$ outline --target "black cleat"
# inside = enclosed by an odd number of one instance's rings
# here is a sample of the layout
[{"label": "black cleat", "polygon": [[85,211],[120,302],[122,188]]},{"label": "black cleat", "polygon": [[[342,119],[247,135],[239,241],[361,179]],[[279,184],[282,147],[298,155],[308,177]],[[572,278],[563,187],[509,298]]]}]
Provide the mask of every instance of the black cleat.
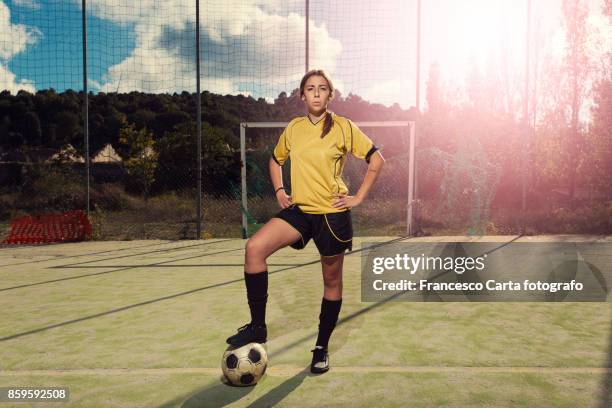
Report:
[{"label": "black cleat", "polygon": [[313,354],[311,365],[311,372],[317,374],[321,374],[327,372],[329,369],[329,361],[328,350],[321,346],[317,346],[311,351]]},{"label": "black cleat", "polygon": [[255,326],[251,323],[249,323],[239,328],[237,333],[227,338],[226,342],[232,346],[236,348],[241,347],[247,344],[252,342],[259,343],[265,343],[267,340],[267,329],[265,325]]}]

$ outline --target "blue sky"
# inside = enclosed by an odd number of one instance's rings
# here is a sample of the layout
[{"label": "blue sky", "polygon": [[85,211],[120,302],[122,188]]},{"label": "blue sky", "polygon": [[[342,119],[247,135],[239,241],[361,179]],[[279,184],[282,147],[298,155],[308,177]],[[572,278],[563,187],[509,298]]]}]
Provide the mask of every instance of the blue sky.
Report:
[{"label": "blue sky", "polygon": [[[195,92],[194,2],[190,0],[88,0],[88,74],[91,91]],[[321,67],[330,72],[342,94],[356,93],[368,100],[389,105],[397,103],[406,108],[414,104],[416,69],[416,0],[321,1],[310,1],[311,67]],[[242,93],[271,100],[281,92],[295,89],[304,70],[304,0],[208,0],[201,3],[202,89],[218,93]],[[429,65],[438,61],[444,85],[451,92],[461,92],[466,74],[474,65],[498,79],[503,75],[520,89],[524,57],[524,2],[512,0],[426,0],[422,10],[421,95],[424,95]],[[82,88],[81,0],[0,0],[0,89],[26,89],[31,91],[52,87],[59,91]],[[563,37],[559,22],[561,0],[533,0],[533,19],[538,29],[540,52],[558,59],[563,47]],[[600,12],[602,0],[588,0],[595,26],[603,24]]]},{"label": "blue sky", "polygon": [[[36,43],[29,46],[26,52],[15,55],[8,63],[9,69],[17,75],[17,79],[35,79],[36,89],[54,88],[59,91],[70,89],[83,90],[82,37],[82,24],[81,9],[75,2],[38,0],[39,8],[16,5],[14,1],[8,3],[11,13],[11,23],[22,24],[29,27],[37,27],[42,31],[42,35]],[[88,53],[89,78],[100,81],[103,73],[111,66],[118,63],[126,57],[134,46],[133,27],[121,25],[89,15],[87,21],[90,31],[109,34],[91,36],[89,40]],[[99,52],[108,45],[109,38],[121,38],[121,44],[113,53]]]}]

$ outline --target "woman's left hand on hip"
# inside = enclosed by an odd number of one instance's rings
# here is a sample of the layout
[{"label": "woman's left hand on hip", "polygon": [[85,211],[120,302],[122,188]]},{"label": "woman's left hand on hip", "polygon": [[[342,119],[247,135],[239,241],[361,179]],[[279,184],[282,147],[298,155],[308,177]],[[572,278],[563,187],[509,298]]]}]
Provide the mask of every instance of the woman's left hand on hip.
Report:
[{"label": "woman's left hand on hip", "polygon": [[348,194],[333,193],[332,206],[335,208],[351,208],[361,204],[362,200],[359,197],[347,195]]}]

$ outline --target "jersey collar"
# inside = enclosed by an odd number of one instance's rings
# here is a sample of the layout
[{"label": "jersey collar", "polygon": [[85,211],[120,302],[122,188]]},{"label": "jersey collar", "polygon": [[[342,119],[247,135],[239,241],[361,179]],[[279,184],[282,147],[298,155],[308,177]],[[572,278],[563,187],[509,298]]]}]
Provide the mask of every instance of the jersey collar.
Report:
[{"label": "jersey collar", "polygon": [[[316,125],[317,125],[321,122],[325,122],[324,121],[326,117],[327,116],[324,116],[316,122],[313,122],[309,114],[306,115],[311,124]],[[332,113],[328,112],[327,112],[328,115]]]}]

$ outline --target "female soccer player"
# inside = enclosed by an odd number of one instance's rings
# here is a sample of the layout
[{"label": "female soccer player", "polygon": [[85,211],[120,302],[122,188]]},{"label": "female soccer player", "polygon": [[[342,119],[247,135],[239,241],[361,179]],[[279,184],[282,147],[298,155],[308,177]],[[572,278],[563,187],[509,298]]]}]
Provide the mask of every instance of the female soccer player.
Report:
[{"label": "female soccer player", "polygon": [[[328,342],[337,322],[342,301],[342,272],[345,249],[352,250],[352,231],[351,209],[363,202],[383,167],[384,159],[372,141],[350,120],[335,114],[326,108],[334,96],[334,87],[330,78],[323,70],[311,70],[305,74],[300,83],[300,94],[309,114],[292,120],[282,133],[269,161],[270,174],[277,200],[281,210],[254,234],[246,243],[244,275],[251,316],[251,322],[239,328],[237,333],[227,339],[227,343],[237,348],[251,342],[265,343],[267,339],[265,317],[268,283],[267,258],[276,251],[288,245],[296,249],[303,249],[312,237],[321,257],[324,287],[319,320],[319,332],[312,358],[311,373],[323,373],[329,370]],[[348,189],[341,177],[347,152],[369,163],[367,173],[356,195],[348,195]],[[287,194],[282,184],[282,165],[291,157],[291,195]]]}]

